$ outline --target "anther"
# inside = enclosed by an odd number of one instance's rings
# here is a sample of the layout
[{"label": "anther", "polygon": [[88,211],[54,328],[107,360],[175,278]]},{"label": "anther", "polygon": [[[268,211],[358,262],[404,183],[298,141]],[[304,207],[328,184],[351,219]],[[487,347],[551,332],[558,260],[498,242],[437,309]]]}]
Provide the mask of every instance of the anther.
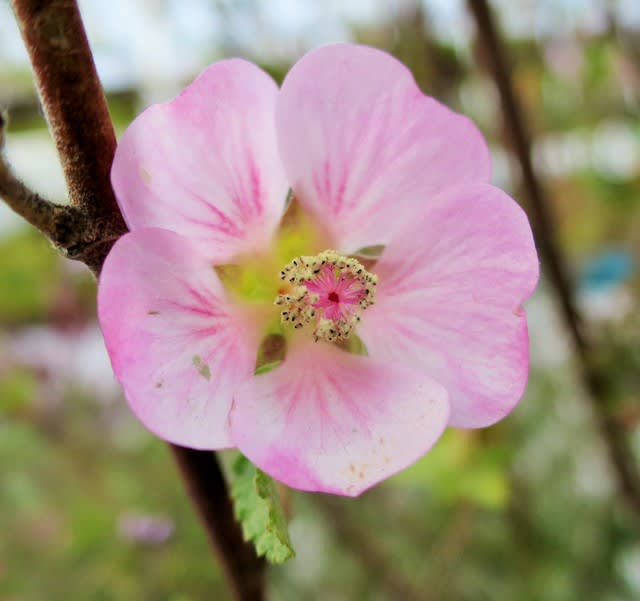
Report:
[{"label": "anther", "polygon": [[356,259],[340,255],[336,251],[328,250],[314,256],[301,256],[295,258],[280,271],[280,278],[294,285],[290,293],[279,295],[275,301],[275,305],[284,305],[286,310],[281,312],[281,321],[291,323],[297,330],[308,324],[314,325],[313,337],[315,341],[323,340],[333,342],[347,339],[361,320],[360,313],[373,304],[377,276],[368,272]]}]

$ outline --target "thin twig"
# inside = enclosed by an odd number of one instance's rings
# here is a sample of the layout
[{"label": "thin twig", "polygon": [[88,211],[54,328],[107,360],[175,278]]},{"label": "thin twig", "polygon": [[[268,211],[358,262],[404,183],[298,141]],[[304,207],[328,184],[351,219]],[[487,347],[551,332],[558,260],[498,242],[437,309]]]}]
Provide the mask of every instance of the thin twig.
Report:
[{"label": "thin twig", "polygon": [[513,146],[521,167],[522,175],[529,201],[526,207],[541,255],[560,306],[561,312],[577,353],[580,377],[590,399],[599,430],[607,448],[609,458],[618,479],[619,488],[631,510],[640,518],[640,477],[625,433],[607,407],[607,383],[605,377],[593,362],[589,342],[585,334],[581,317],[574,303],[566,267],[557,239],[546,195],[533,167],[530,149],[530,138],[525,126],[525,121],[511,82],[509,65],[506,52],[497,30],[491,10],[486,0],[468,0],[468,6],[474,17],[483,51],[500,96],[506,128],[511,136]]},{"label": "thin twig", "polygon": [[[127,231],[110,183],[110,173],[116,142],[103,91],[99,82],[76,0],[12,0],[12,4],[34,71],[39,94],[63,167],[71,206],[80,212],[85,220],[84,239],[92,241],[79,257],[98,275],[108,252],[116,239]],[[235,596],[240,601],[261,601],[264,562],[256,557],[253,546],[243,540],[241,528],[233,517],[227,485],[214,454],[170,445],[211,542],[217,550]]]}]

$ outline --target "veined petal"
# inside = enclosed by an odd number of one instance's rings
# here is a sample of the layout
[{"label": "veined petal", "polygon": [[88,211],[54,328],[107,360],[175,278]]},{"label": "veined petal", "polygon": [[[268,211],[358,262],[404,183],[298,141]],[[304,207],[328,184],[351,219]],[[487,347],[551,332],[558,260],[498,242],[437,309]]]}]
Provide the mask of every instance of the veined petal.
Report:
[{"label": "veined petal", "polygon": [[443,387],[417,370],[400,365],[349,354],[328,344],[298,341],[281,366],[266,374],[250,378],[236,391],[230,420],[233,443],[250,459],[266,473],[294,488],[355,496],[381,480],[409,465],[429,450],[442,433],[448,418],[447,394]]},{"label": "veined petal", "polygon": [[277,86],[269,76],[257,67],[240,59],[220,61],[208,68],[173,101],[148,107],[126,130],[117,149],[112,170],[112,181],[120,207],[131,231],[143,227],[158,227],[172,230],[191,239],[207,257],[217,262],[227,262],[235,255],[267,244],[282,213],[288,188],[277,151],[274,121]]},{"label": "veined petal", "polygon": [[165,229],[139,229],[122,237],[108,255],[101,274],[98,293],[98,316],[114,371],[134,412],[147,428],[165,440],[188,447],[207,449],[223,448],[231,445],[228,429],[228,415],[235,387],[253,373],[257,344],[253,337],[250,324],[228,301],[218,277],[206,259],[187,239]]},{"label": "veined petal", "polygon": [[359,333],[372,357],[401,362],[424,369],[447,389],[451,406],[450,426],[477,427],[486,426],[500,419],[510,411],[522,396],[528,375],[528,338],[526,317],[521,305],[531,294],[538,280],[539,264],[529,224],[525,215],[517,204],[503,192],[489,185],[472,185],[454,188],[425,205],[412,226],[396,238],[386,249],[376,268],[379,279],[376,304],[364,313]]},{"label": "veined petal", "polygon": [[299,201],[325,223],[340,250],[350,252],[365,246],[387,243],[400,225],[409,221],[422,205],[453,182],[489,182],[491,168],[489,153],[483,138],[471,121],[421,93],[407,68],[385,52],[364,46],[337,44],[322,47],[307,54],[291,70],[284,81],[277,104],[276,123],[280,151],[288,179]]}]

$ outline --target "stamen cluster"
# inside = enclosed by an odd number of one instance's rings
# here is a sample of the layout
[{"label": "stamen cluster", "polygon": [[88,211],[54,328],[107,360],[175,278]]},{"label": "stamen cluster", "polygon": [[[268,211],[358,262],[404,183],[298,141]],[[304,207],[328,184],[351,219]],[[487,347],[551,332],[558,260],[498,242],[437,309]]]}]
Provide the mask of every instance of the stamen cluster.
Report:
[{"label": "stamen cluster", "polygon": [[353,258],[341,255],[333,250],[326,250],[314,256],[301,256],[294,259],[280,271],[280,278],[287,283],[288,289],[277,297],[275,304],[283,307],[281,314],[282,322],[292,325],[297,329],[311,323],[315,324],[313,335],[315,341],[324,340],[331,342],[348,339],[360,318],[362,311],[374,303],[377,276],[367,271],[360,262]]}]

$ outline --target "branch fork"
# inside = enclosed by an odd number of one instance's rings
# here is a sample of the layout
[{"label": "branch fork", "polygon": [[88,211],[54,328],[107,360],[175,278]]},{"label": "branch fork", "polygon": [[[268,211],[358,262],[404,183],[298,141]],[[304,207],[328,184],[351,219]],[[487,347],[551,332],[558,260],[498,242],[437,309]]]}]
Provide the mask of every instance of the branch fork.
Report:
[{"label": "branch fork", "polygon": [[54,245],[68,258],[80,260],[90,264],[90,257],[96,246],[103,242],[90,218],[78,207],[53,203],[27,187],[13,172],[4,155],[5,129],[7,121],[5,114],[0,114],[0,196],[10,208],[49,238]]}]

